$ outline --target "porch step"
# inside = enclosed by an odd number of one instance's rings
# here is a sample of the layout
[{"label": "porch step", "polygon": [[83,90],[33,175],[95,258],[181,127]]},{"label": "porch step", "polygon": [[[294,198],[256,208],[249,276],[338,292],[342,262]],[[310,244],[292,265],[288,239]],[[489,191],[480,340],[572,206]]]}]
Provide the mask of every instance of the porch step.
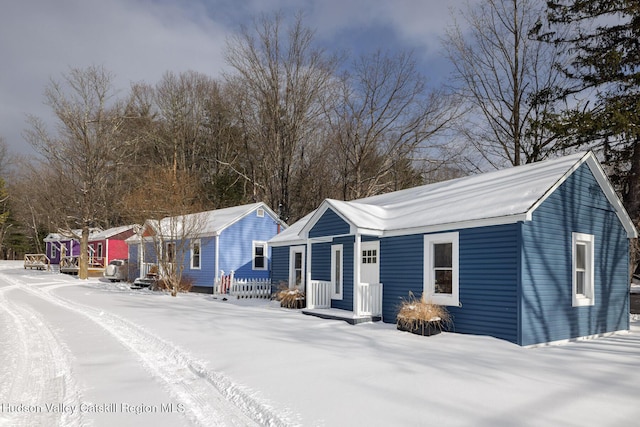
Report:
[{"label": "porch step", "polygon": [[382,320],[381,316],[373,316],[367,315],[355,316],[353,312],[337,309],[302,309],[302,313],[324,319],[335,320],[343,320],[350,324],[354,325],[362,323],[380,321]]}]

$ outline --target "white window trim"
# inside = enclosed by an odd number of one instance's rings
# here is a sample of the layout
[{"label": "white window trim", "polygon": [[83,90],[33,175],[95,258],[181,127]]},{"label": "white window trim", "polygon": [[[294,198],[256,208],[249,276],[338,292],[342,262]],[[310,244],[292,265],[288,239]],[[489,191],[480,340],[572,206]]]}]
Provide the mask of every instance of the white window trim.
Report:
[{"label": "white window trim", "polygon": [[[190,251],[191,251],[190,256],[190,268],[193,270],[200,270],[202,265],[202,247],[200,238],[192,241]],[[194,247],[197,245],[199,249],[199,264],[198,266],[194,266]]]},{"label": "white window trim", "polygon": [[307,246],[290,246],[289,269],[289,287],[291,288],[295,287],[296,278],[295,271],[295,253],[301,253],[301,288],[304,289],[306,281],[306,261],[305,259],[306,255],[305,251]]},{"label": "white window trim", "polygon": [[57,249],[54,243],[52,243],[50,247],[50,256],[52,259],[56,258],[56,249]]},{"label": "white window trim", "polygon": [[[344,284],[343,280],[344,274],[344,252],[342,244],[331,245],[331,291],[332,293],[331,298],[335,300],[343,300],[343,294]],[[336,254],[339,250],[340,256],[339,260],[340,266],[340,277],[336,277],[336,267],[335,263],[336,259]],[[340,287],[339,292],[335,292],[336,286],[336,281],[339,280]]]},{"label": "white window trim", "polygon": [[97,245],[96,252],[96,256],[99,260],[103,258],[104,257],[103,248],[103,243],[98,243]]},{"label": "white window trim", "polygon": [[[268,269],[268,262],[267,243],[264,241],[253,241],[252,248],[252,269],[254,270],[263,271]],[[256,247],[263,247],[263,255],[264,263],[263,267],[256,267],[255,261],[256,259]]]},{"label": "white window trim", "polygon": [[[451,232],[449,233],[430,234],[424,236],[424,285],[423,289],[425,297],[432,302],[436,304],[448,306],[459,306],[459,232]],[[433,245],[440,243],[452,243],[452,295],[435,294],[435,276],[433,262]]]},{"label": "white window trim", "polygon": [[[594,271],[594,244],[595,238],[593,235],[581,233],[572,233],[572,306],[576,307],[581,306],[593,306],[595,302]],[[576,248],[577,244],[584,244],[587,249],[586,256],[584,294],[577,295],[577,277]]]}]

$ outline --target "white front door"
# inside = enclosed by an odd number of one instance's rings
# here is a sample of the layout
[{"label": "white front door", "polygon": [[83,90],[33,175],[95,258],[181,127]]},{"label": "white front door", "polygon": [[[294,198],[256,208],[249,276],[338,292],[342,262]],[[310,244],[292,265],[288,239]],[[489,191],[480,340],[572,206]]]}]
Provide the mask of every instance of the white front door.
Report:
[{"label": "white front door", "polygon": [[372,242],[362,242],[361,246],[360,263],[361,267],[360,272],[360,283],[366,283],[375,284],[379,283],[379,262],[380,258],[379,253],[379,241]]}]

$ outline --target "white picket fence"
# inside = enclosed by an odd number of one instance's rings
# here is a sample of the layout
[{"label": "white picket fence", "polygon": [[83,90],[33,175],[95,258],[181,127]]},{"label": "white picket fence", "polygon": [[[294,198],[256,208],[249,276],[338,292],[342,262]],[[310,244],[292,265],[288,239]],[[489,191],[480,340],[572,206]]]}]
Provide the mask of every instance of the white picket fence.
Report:
[{"label": "white picket fence", "polygon": [[236,278],[233,271],[228,275],[221,274],[221,277],[218,279],[214,288],[214,293],[219,294],[227,294],[238,299],[249,298],[270,298],[272,294],[271,279],[250,279]]}]

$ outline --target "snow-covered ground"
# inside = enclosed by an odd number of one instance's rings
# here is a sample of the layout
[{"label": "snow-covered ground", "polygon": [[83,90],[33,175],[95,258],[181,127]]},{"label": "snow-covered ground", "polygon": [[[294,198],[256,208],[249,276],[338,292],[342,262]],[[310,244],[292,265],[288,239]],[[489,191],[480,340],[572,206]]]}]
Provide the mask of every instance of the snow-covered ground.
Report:
[{"label": "snow-covered ground", "polygon": [[633,319],[631,332],[598,339],[529,349],[488,337],[445,333],[428,338],[397,331],[393,325],[378,323],[352,326],[342,322],[315,318],[263,301],[224,301],[200,294],[185,294],[174,297],[93,279],[82,281],[70,276],[23,269],[21,263],[0,262],[0,426],[69,426],[282,425],[329,426],[450,425],[479,426],[609,426],[638,425],[640,418],[640,321]]}]

